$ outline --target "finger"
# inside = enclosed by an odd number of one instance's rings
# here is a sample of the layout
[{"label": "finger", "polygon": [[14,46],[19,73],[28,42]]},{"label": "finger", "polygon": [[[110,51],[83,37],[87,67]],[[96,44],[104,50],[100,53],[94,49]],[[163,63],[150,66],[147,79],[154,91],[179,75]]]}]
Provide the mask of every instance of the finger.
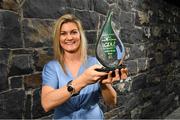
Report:
[{"label": "finger", "polygon": [[109,79],[105,79],[101,81],[101,83],[106,84],[112,84],[112,80],[111,82]]},{"label": "finger", "polygon": [[110,71],[107,76],[107,78],[102,80],[102,83],[107,84],[111,84],[112,82],[112,71]]},{"label": "finger", "polygon": [[121,70],[121,74],[125,73],[126,75],[128,72],[127,68],[122,68]]},{"label": "finger", "polygon": [[[108,74],[109,74],[105,72],[98,72],[98,71],[95,71],[96,76],[101,77],[104,76],[106,79]],[[106,76],[106,77],[105,76]]]},{"label": "finger", "polygon": [[127,79],[127,74],[122,74],[121,77],[122,81],[123,80]]},{"label": "finger", "polygon": [[108,75],[108,79],[111,78],[112,78],[112,71],[109,71]]},{"label": "finger", "polygon": [[120,76],[119,69],[116,69],[115,72],[115,79],[118,80],[120,79]]},{"label": "finger", "polygon": [[112,83],[113,78],[112,77],[112,72],[111,70],[108,74],[108,79],[109,83]]},{"label": "finger", "polygon": [[107,72],[98,71],[95,69],[99,69],[103,68],[103,66],[98,64],[96,64],[91,67],[95,72],[96,70],[96,73],[94,73],[98,75],[96,76],[104,76],[108,74]]},{"label": "finger", "polygon": [[127,68],[123,68],[125,69],[121,69],[121,79],[123,80],[127,78]]},{"label": "finger", "polygon": [[108,81],[110,80],[104,79],[106,80],[102,80],[101,83],[106,84],[110,84],[112,83]]},{"label": "finger", "polygon": [[116,69],[115,72],[115,77],[113,77],[112,82],[120,80],[120,78],[119,69]]}]

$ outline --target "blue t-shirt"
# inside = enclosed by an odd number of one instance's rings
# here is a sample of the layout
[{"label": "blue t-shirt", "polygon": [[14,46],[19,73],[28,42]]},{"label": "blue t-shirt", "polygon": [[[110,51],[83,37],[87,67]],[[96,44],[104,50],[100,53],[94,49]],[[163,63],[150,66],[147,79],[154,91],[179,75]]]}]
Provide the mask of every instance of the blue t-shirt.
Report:
[{"label": "blue t-shirt", "polygon": [[[103,119],[103,113],[98,104],[100,95],[100,88],[99,83],[95,83],[87,86],[80,91],[79,95],[72,97],[67,101],[61,105],[56,108],[55,107],[54,115],[54,119]],[[72,80],[74,79],[71,73],[68,69],[66,69],[67,73],[66,75],[58,61],[54,60],[52,60],[45,65],[42,73],[43,85],[47,85],[54,88],[55,89],[57,89],[61,87],[66,85],[68,81]],[[98,62],[96,58],[94,57],[90,57],[90,55],[85,63],[86,64],[81,65],[79,70],[78,72],[78,76],[82,74],[87,68],[95,64],[98,64]]]}]

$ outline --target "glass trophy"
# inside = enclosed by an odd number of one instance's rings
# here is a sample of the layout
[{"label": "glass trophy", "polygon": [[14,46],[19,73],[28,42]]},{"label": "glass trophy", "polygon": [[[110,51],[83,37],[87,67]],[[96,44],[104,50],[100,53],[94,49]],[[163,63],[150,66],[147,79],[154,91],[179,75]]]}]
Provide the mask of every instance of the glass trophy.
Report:
[{"label": "glass trophy", "polygon": [[102,28],[100,33],[96,44],[96,48],[95,53],[96,53],[96,57],[98,60],[103,66],[101,69],[95,69],[98,71],[105,71],[103,72],[114,71],[116,69],[126,68],[125,67],[122,63],[123,59],[125,55],[125,49],[123,44],[121,40],[118,36],[112,23],[112,17],[113,13],[111,10],[108,14],[108,16]]}]

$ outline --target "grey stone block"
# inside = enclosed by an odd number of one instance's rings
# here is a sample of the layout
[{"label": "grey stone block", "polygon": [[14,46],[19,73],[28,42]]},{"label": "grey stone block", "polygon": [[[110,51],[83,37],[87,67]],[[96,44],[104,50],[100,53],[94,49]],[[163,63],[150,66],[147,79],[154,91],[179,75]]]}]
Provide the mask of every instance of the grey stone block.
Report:
[{"label": "grey stone block", "polygon": [[24,105],[25,91],[23,90],[19,90],[13,89],[13,90],[0,94],[0,113],[1,111],[0,118],[3,119],[21,119],[23,115]]},{"label": "grey stone block", "polygon": [[8,75],[9,69],[7,65],[5,64],[1,64],[0,62],[0,84],[1,88],[0,86],[0,92],[4,91],[9,89],[8,82]]},{"label": "grey stone block", "polygon": [[23,43],[21,37],[20,24],[18,18],[19,20],[19,18],[18,14],[12,12],[6,11],[1,11],[0,14],[0,48],[18,48],[22,47]]}]

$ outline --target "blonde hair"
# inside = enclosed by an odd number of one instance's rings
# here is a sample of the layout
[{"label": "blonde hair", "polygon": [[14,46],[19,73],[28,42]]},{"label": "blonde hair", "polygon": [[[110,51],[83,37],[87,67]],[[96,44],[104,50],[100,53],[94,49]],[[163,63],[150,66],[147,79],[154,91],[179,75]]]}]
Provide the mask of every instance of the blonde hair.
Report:
[{"label": "blonde hair", "polygon": [[82,63],[86,63],[85,62],[87,58],[87,42],[83,28],[81,22],[78,18],[71,14],[66,14],[62,16],[58,19],[57,20],[54,27],[53,38],[53,43],[54,59],[57,60],[58,60],[62,67],[62,68],[64,71],[66,73],[64,61],[64,51],[60,44],[59,40],[60,38],[60,30],[63,24],[68,22],[72,22],[76,24],[80,33],[80,39],[81,37],[80,44],[80,48],[79,46],[81,57],[80,59]]}]

